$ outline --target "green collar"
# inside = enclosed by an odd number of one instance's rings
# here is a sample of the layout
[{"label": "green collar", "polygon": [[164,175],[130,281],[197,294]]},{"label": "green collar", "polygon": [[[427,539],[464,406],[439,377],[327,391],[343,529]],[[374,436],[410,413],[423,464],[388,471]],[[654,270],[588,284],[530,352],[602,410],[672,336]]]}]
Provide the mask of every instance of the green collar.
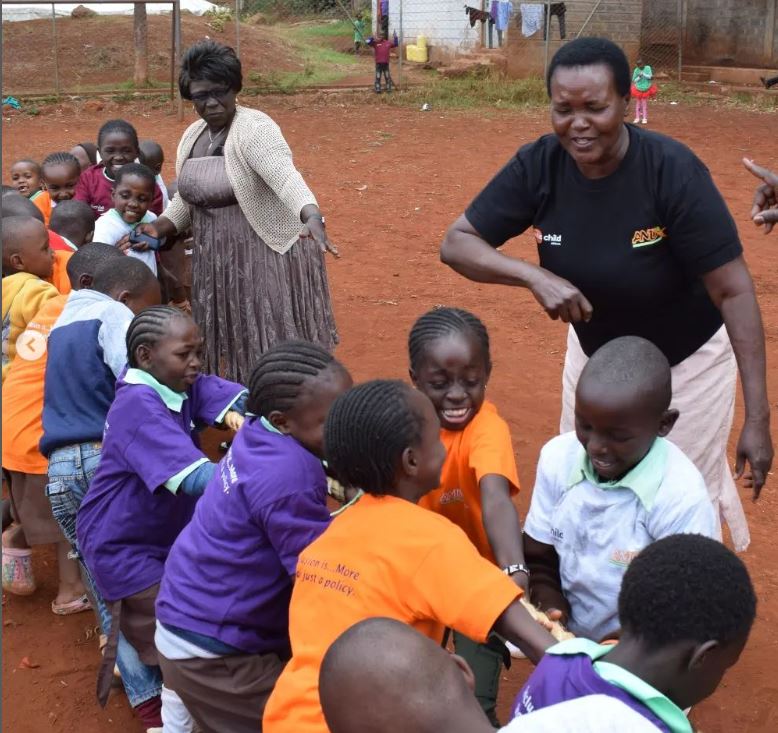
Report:
[{"label": "green collar", "polygon": [[136,385],[145,385],[152,388],[158,395],[167,407],[169,409],[176,412],[180,412],[184,401],[187,397],[187,393],[179,393],[160,383],[149,373],[143,370],[135,368],[129,368],[123,378],[125,383]]},{"label": "green collar", "polygon": [[621,688],[643,704],[665,723],[673,733],[693,733],[693,729],[683,711],[665,695],[624,668],[606,661],[597,661],[613,650],[613,645],[600,645],[584,638],[575,638],[555,645],[546,650],[546,654],[566,655],[584,654],[594,661],[593,668],[601,678],[617,687]]},{"label": "green collar", "polygon": [[568,482],[567,489],[571,488],[585,480],[604,490],[627,488],[637,495],[641,503],[648,512],[652,509],[658,490],[663,480],[668,452],[667,440],[657,437],[647,455],[623,477],[615,481],[601,481],[598,477],[584,448],[581,446],[578,458],[572,469]]}]

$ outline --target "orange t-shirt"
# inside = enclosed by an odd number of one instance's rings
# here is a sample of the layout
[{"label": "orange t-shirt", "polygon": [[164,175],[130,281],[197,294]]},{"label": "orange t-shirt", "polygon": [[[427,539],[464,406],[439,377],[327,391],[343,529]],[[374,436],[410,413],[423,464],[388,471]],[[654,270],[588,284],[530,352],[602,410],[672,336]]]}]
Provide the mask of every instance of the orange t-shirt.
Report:
[{"label": "orange t-shirt", "polygon": [[388,617],[405,623],[439,643],[447,625],[475,640],[484,643],[496,620],[522,592],[509,578],[479,555],[462,531],[447,520],[398,497],[365,495],[335,518],[329,528],[300,554],[289,612],[289,627],[293,657],[280,677],[266,707],[263,722],[264,733],[328,733],[318,697],[318,678],[321,661],[332,642],[353,624],[370,617]]},{"label": "orange t-shirt", "polygon": [[66,295],[70,293],[72,289],[66,268],[68,260],[72,257],[73,252],[68,252],[55,250],[53,254],[54,256],[54,263],[52,275],[46,280],[57,288],[60,294]]},{"label": "orange t-shirt", "polygon": [[45,190],[42,191],[31,200],[41,212],[44,218],[45,225],[48,229],[52,211],[52,203],[49,192]]},{"label": "orange t-shirt", "polygon": [[[48,460],[38,451],[38,444],[43,434],[42,415],[44,392],[44,379],[47,359],[45,349],[41,349],[41,356],[36,359],[26,359],[18,354],[11,364],[2,387],[2,467],[8,470],[31,474],[47,474]],[[46,339],[63,310],[67,299],[67,295],[59,295],[48,300],[26,327],[26,331],[39,331]]]},{"label": "orange t-shirt", "polygon": [[464,531],[484,558],[496,563],[483,523],[480,484],[481,478],[493,474],[505,477],[509,482],[511,496],[515,496],[519,489],[518,475],[509,427],[499,415],[496,408],[491,402],[485,401],[478,413],[463,431],[441,430],[441,438],[447,453],[441,476],[441,486],[421,499],[418,505],[447,517]]}]

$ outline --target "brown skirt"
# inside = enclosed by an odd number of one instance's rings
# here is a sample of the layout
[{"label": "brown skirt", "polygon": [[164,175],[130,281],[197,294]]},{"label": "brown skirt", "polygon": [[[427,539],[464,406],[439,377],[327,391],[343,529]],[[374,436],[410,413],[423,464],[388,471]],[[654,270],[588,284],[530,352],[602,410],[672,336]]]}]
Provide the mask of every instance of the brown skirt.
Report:
[{"label": "brown skirt", "polygon": [[204,337],[204,370],[246,384],[260,356],[271,346],[286,340],[301,339],[317,343],[329,350],[339,342],[332,309],[324,255],[311,238],[301,238],[283,255],[268,247],[252,228],[236,200],[225,171],[223,157],[215,157],[189,159],[183,166],[179,180],[179,193],[190,206],[193,236],[192,283],[192,311]]},{"label": "brown skirt", "polygon": [[262,731],[262,718],[267,701],[286,663],[275,654],[270,653],[265,655],[251,654],[232,655],[210,659],[198,658],[171,660],[159,653],[159,661],[166,686],[178,694],[202,733],[257,733]]},{"label": "brown skirt", "polygon": [[9,491],[13,519],[21,524],[28,545],[32,546],[64,542],[65,538],[59,526],[52,513],[51,505],[45,493],[47,482],[47,474],[29,474],[13,471],[6,471],[10,478],[9,483]]}]

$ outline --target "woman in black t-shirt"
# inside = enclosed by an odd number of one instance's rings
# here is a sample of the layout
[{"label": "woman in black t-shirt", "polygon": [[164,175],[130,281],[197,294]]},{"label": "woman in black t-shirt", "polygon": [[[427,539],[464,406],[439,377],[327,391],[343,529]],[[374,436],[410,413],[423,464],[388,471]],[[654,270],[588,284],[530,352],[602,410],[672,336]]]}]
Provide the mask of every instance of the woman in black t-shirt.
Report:
[{"label": "woman in black t-shirt", "polygon": [[[735,224],[706,167],[687,147],[667,137],[624,123],[630,99],[630,68],[622,50],[606,39],[580,38],[562,47],[552,59],[547,77],[553,132],[520,149],[449,229],[441,248],[442,261],[474,281],[528,287],[551,318],[571,323],[564,375],[562,431],[574,429],[574,388],[587,357],[608,340],[625,335],[640,335],[660,346],[673,367],[674,405],[682,414],[671,437],[702,470],[712,499],[729,525],[737,550],[748,546],[748,527],[726,457],[727,440],[732,424],[738,367],[743,385],[746,418],[737,447],[737,477],[750,465],[746,483],[759,496],[773,458],[766,388],[764,334],[751,276],[744,261]],[[499,253],[499,246],[532,226],[537,243],[540,266]]]}]

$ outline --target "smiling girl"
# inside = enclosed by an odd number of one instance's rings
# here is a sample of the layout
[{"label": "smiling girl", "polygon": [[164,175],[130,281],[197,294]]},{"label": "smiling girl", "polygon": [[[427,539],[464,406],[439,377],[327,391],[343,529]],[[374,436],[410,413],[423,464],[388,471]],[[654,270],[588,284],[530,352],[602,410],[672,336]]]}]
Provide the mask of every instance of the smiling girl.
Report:
[{"label": "smiling girl", "polygon": [[[99,130],[97,142],[100,162],[84,170],[77,185],[74,198],[87,202],[93,209],[96,217],[100,217],[112,208],[113,204],[112,196],[116,175],[122,166],[138,161],[140,154],[139,143],[136,129],[128,122],[120,119],[107,121]],[[162,191],[155,185],[153,199],[149,207],[154,214],[161,215],[163,206]]]}]

